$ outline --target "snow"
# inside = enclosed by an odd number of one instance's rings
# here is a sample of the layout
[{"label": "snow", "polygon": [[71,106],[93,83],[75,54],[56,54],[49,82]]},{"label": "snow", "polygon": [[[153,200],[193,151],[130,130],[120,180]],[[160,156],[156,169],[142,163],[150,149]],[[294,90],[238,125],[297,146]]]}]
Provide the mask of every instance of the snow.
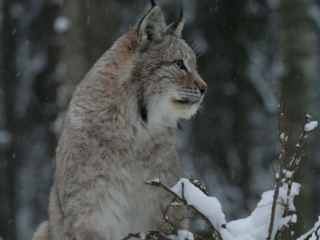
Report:
[{"label": "snow", "polygon": [[[225,217],[222,211],[220,202],[214,197],[206,196],[201,190],[196,187],[187,179],[182,178],[171,190],[182,198],[182,182],[184,185],[184,198],[190,206],[191,205],[208,218],[211,223],[221,235],[222,239],[227,240],[265,240],[268,236],[268,231],[270,223],[273,201],[275,190],[271,190],[263,193],[262,198],[253,212],[246,218],[233,221],[226,224]],[[288,203],[289,209],[294,211],[295,207],[293,203],[294,197],[299,194],[300,186],[299,184],[293,182],[291,186],[291,192],[289,197],[287,196],[288,188],[288,184],[284,183],[280,188],[275,213],[273,229],[271,239],[274,239],[276,232],[284,226],[286,226],[290,223],[295,223],[298,217],[294,214],[286,217],[282,217],[284,212],[284,204]],[[285,176],[290,176],[292,172],[287,172]],[[227,227],[222,227],[223,224]]]},{"label": "snow", "polygon": [[319,217],[317,222],[315,224],[313,228],[309,231],[303,235],[298,238],[297,240],[305,240],[308,235],[312,233],[312,236],[309,238],[307,239],[312,240],[317,240],[317,236],[316,235],[315,230],[317,230],[318,237],[320,234],[320,229],[317,228],[320,226],[320,217]]},{"label": "snow", "polygon": [[194,236],[193,233],[190,232],[186,230],[179,230],[178,232],[178,236],[172,235],[171,235],[167,237],[171,240],[194,240]]},{"label": "snow", "polygon": [[318,121],[312,121],[308,123],[307,123],[304,128],[305,132],[309,132],[314,130],[314,129],[318,127]]},{"label": "snow", "polygon": [[177,202],[173,202],[169,205],[176,206],[180,206],[184,204]]},{"label": "snow", "polygon": [[287,142],[288,140],[288,136],[285,135],[285,133],[281,133],[280,136],[281,141],[284,142],[284,141]]},{"label": "snow", "polygon": [[[250,216],[244,219],[229,222],[226,229],[221,229],[220,231],[221,235],[224,240],[263,240],[267,239],[270,222],[274,190],[266,192],[262,194],[262,198],[255,209]],[[277,230],[282,228],[282,226],[286,225],[290,222],[296,222],[296,215],[292,215],[285,218],[282,217],[284,208],[282,205],[278,204],[275,211],[275,217],[273,229],[273,233],[271,239],[274,239]],[[291,193],[288,200],[286,195],[287,193],[287,186],[286,184],[279,189],[278,203],[281,203],[281,201],[287,199],[289,203],[289,208],[294,210],[293,200],[294,196],[298,195],[299,191],[300,185],[296,183],[293,183]]]},{"label": "snow", "polygon": [[71,22],[67,17],[63,16],[60,16],[56,18],[54,22],[54,29],[56,33],[61,33],[59,34],[67,32],[71,27],[72,26]]},{"label": "snow", "polygon": [[155,178],[153,181],[153,182],[157,182],[160,183],[160,179],[159,178]]},{"label": "snow", "polygon": [[[168,238],[172,240],[194,240],[194,236],[193,233],[190,232],[186,230],[180,230],[179,229],[177,237],[176,235],[169,235]],[[149,231],[145,232],[140,232],[140,238],[143,240],[147,239],[147,238],[150,233]]]},{"label": "snow", "polygon": [[149,184],[153,182],[156,183],[161,183],[160,179],[158,178],[156,178],[151,181],[147,181],[147,184]]},{"label": "snow", "polygon": [[293,173],[294,172],[289,171],[285,171],[285,177],[289,179],[290,178],[292,177]]},{"label": "snow", "polygon": [[144,232],[141,232],[140,235],[141,240],[142,239],[146,239],[146,234],[148,233]]},{"label": "snow", "polygon": [[177,240],[194,240],[194,237],[192,233],[186,230],[182,230],[178,231],[178,236]]},{"label": "snow", "polygon": [[194,207],[205,216],[206,216],[213,226],[218,230],[220,229],[222,225],[226,223],[225,216],[222,211],[220,202],[214,197],[210,197],[206,195],[198,188],[193,185],[188,179],[182,178],[175,186],[171,188],[172,191],[182,198],[182,182],[184,185],[184,198],[188,204]]}]

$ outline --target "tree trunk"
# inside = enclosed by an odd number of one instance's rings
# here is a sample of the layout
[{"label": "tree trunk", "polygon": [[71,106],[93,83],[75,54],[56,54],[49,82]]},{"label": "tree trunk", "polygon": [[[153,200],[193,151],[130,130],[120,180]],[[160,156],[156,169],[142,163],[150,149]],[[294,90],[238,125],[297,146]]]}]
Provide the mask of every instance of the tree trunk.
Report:
[{"label": "tree trunk", "polygon": [[[2,75],[3,92],[5,101],[5,113],[6,119],[5,130],[12,135],[10,146],[5,149],[6,155],[6,206],[9,212],[0,218],[3,223],[0,235],[9,240],[24,239],[30,239],[36,226],[47,217],[47,204],[52,177],[52,160],[54,156],[56,141],[51,129],[57,113],[56,98],[57,79],[55,79],[56,57],[59,48],[56,44],[55,33],[53,29],[53,23],[56,17],[58,6],[51,3],[44,3],[36,6],[25,2],[16,1],[4,1],[3,10],[4,14],[2,36],[2,52],[1,58],[2,69],[6,69]],[[23,12],[23,14],[17,14],[17,10]]]}]

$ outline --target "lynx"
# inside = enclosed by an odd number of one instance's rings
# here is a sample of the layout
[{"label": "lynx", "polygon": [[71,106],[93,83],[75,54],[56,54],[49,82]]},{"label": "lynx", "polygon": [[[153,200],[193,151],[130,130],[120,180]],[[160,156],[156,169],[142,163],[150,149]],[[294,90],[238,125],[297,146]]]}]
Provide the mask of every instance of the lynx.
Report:
[{"label": "lynx", "polygon": [[[196,113],[207,90],[207,86],[196,71],[196,58],[190,47],[180,38],[184,23],[182,7],[178,21],[166,26],[161,9],[152,1],[152,9],[125,35],[118,40],[114,44],[98,61],[75,90],[66,115],[56,154],[56,166],[53,185],[50,193],[49,210],[49,221],[42,223],[34,235],[34,240],[120,240],[130,233],[152,230],[158,230],[168,233],[170,229],[163,222],[162,214],[171,199],[164,191],[147,186],[145,182],[160,176],[164,183],[172,187],[182,176],[182,169],[176,147],[175,129],[180,118],[189,118]],[[177,208],[172,219],[186,215],[186,210]]]}]

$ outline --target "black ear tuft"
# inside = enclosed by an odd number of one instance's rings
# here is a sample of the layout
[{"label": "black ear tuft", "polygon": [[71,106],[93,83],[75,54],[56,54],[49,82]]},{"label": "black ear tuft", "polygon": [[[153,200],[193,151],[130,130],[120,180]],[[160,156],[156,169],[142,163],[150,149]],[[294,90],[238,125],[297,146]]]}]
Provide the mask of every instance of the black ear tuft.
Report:
[{"label": "black ear tuft", "polygon": [[181,35],[184,25],[185,20],[184,19],[183,6],[181,0],[180,0],[180,4],[179,17],[177,21],[171,24],[167,27],[167,32],[170,34],[179,38],[181,37]]},{"label": "black ear tuft", "polygon": [[156,6],[156,4],[154,0],[150,0],[152,7]]},{"label": "black ear tuft", "polygon": [[142,122],[148,123],[148,112],[147,107],[143,100],[142,99],[138,101],[138,108],[141,118],[144,121]]},{"label": "black ear tuft", "polygon": [[180,1],[180,5],[179,18],[175,25],[176,25],[176,28],[178,26],[179,22],[181,22],[183,20],[184,16],[183,6],[181,0]]}]

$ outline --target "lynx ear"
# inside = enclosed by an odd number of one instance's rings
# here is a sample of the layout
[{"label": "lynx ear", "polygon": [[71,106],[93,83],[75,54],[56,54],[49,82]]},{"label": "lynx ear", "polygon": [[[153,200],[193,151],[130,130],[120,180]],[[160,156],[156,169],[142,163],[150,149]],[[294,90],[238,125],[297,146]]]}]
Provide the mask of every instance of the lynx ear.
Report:
[{"label": "lynx ear", "polygon": [[144,17],[140,22],[137,29],[138,41],[140,44],[145,45],[149,42],[152,43],[158,43],[162,42],[166,35],[166,27],[161,9],[157,6],[154,6]]},{"label": "lynx ear", "polygon": [[184,26],[185,20],[183,19],[181,20],[179,21],[181,22],[178,22],[170,24],[167,28],[167,33],[179,38],[181,38],[182,31]]}]

